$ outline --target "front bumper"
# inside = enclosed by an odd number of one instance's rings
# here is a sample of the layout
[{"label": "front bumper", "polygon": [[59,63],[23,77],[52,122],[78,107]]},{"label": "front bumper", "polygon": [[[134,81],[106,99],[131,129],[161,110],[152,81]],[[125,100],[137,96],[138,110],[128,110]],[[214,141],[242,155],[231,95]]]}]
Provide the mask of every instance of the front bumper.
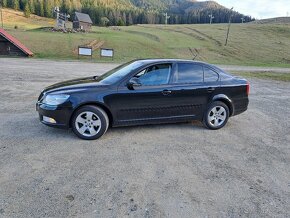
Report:
[{"label": "front bumper", "polygon": [[[37,102],[36,105],[36,111],[38,111],[39,115],[40,122],[48,126],[66,129],[70,127],[70,119],[73,111],[71,107],[57,106],[53,106],[44,104],[40,102]],[[44,116],[55,120],[55,123],[45,121],[44,118]]]}]

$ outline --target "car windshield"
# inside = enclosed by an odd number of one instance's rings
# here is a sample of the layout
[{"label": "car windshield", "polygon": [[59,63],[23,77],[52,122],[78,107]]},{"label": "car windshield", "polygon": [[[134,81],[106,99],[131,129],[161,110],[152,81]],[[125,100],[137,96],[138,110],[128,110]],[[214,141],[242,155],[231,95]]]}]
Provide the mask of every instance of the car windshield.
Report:
[{"label": "car windshield", "polygon": [[141,66],[142,66],[142,62],[136,61],[133,62],[130,62],[117,67],[100,76],[100,77],[95,78],[97,79],[95,80],[104,84],[113,84],[118,81],[131,72]]}]

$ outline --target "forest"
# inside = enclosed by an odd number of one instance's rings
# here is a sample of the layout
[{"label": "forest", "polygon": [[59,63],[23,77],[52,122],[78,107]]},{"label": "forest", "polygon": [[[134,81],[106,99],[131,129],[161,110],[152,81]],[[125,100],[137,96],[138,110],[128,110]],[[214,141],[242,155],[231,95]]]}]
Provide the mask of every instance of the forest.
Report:
[{"label": "forest", "polygon": [[89,14],[94,24],[94,25],[107,26],[117,25],[120,26],[138,24],[165,24],[165,13],[168,13],[168,24],[196,24],[209,23],[213,16],[212,23],[227,23],[230,18],[233,23],[249,22],[255,19],[254,18],[242,14],[224,7],[213,1],[203,2],[184,0],[151,0],[147,1],[143,0],[2,0],[2,6],[23,11],[25,16],[29,17],[31,13],[44,17],[52,18],[55,16],[54,11],[54,7],[58,6],[61,12],[73,15],[74,12],[77,11]]}]

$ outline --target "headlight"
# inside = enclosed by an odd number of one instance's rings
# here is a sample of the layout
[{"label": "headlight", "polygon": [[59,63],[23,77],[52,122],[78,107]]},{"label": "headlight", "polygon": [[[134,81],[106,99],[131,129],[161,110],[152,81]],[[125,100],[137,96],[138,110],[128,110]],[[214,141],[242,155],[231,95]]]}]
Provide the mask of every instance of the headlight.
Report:
[{"label": "headlight", "polygon": [[54,105],[53,106],[61,104],[65,102],[70,96],[65,94],[49,94],[47,95],[46,95],[43,101],[43,103],[50,105]]}]

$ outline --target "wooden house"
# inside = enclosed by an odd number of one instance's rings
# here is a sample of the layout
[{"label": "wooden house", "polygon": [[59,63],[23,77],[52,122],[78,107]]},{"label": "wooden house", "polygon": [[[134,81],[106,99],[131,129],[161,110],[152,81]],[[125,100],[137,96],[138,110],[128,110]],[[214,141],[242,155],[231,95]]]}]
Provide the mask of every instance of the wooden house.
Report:
[{"label": "wooden house", "polygon": [[75,15],[73,21],[73,29],[78,30],[90,31],[93,23],[89,15],[87,14],[82,13],[78,12],[75,12]]}]

